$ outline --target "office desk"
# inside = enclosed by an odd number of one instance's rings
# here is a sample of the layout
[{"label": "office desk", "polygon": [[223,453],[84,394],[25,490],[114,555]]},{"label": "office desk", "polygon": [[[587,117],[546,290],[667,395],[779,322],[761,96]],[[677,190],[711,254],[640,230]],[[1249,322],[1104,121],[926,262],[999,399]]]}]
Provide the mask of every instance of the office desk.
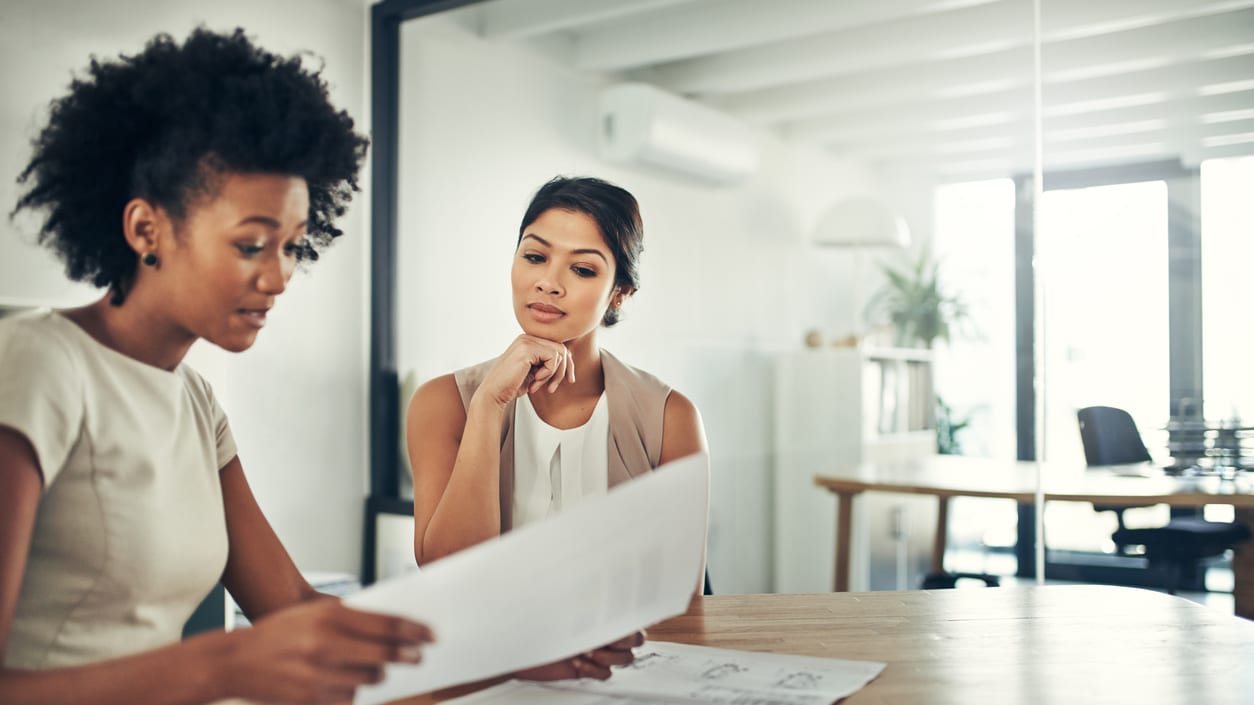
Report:
[{"label": "office desk", "polygon": [[[891,463],[866,463],[836,475],[817,475],[814,483],[837,495],[836,559],[834,590],[848,590],[854,496],[867,491],[932,495],[938,497],[938,515],[931,566],[935,573],[942,569],[950,498],[957,496],[1004,498],[1027,504],[1034,503],[1038,463],[949,456],[932,456]],[[1229,482],[1216,477],[1171,477],[1146,466],[1114,466],[1102,469],[1062,464],[1041,463],[1046,500],[1082,501],[1115,505],[1162,504],[1199,507],[1208,504],[1229,504],[1235,507],[1236,520],[1254,529],[1254,477],[1244,476]],[[1235,613],[1254,620],[1254,545],[1248,542],[1237,548],[1233,561]]]},{"label": "office desk", "polygon": [[[1196,703],[1208,705],[1249,704],[1254,698],[1254,624],[1173,596],[1134,588],[1078,585],[1037,587],[896,592],[701,597],[684,614],[649,629],[651,639],[738,649],[887,662],[881,676],[841,703],[845,705],[993,705],[1030,705],[1120,703]],[[476,690],[471,686],[397,701],[394,705],[425,705]]]}]

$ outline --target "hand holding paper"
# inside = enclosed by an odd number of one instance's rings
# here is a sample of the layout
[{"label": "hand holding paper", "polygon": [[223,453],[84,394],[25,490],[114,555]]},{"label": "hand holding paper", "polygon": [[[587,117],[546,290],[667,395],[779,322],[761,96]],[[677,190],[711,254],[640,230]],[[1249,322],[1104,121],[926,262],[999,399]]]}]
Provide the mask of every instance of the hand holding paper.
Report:
[{"label": "hand holding paper", "polygon": [[601,647],[656,622],[683,612],[698,581],[705,540],[709,477],[708,456],[700,454],[669,463],[602,496],[589,499],[551,519],[525,527],[436,562],[423,571],[374,585],[345,600],[353,607],[411,618],[431,626],[439,641],[424,650],[424,662],[418,666],[389,665],[384,683],[359,689],[355,703],[369,705],[544,664]]}]

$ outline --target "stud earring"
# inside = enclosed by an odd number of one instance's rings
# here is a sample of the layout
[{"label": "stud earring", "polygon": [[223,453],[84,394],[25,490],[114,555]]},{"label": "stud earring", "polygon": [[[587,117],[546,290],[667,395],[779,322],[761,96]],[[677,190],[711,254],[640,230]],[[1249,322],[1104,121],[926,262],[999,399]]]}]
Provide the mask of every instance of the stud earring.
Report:
[{"label": "stud earring", "polygon": [[151,267],[156,267],[159,261],[155,253],[149,252],[143,255],[141,259],[142,264]]}]

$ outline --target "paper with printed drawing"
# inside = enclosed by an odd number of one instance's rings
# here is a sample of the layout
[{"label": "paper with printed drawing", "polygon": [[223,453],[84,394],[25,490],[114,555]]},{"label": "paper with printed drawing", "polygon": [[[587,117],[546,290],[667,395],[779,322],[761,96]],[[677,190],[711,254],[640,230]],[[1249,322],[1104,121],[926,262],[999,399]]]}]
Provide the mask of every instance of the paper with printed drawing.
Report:
[{"label": "paper with printed drawing", "polygon": [[384,682],[357,689],[356,705],[371,705],[547,663],[604,645],[659,621],[684,612],[699,581],[708,510],[709,456],[699,454],[660,466],[652,472],[614,488],[604,496],[590,498],[552,518],[520,529],[440,560],[418,572],[381,582],[344,599],[351,607],[412,618],[433,627],[437,641],[425,649],[421,665],[387,665]]},{"label": "paper with printed drawing", "polygon": [[665,642],[651,641],[635,651],[637,660],[631,665],[616,669],[608,682],[587,680],[556,682],[549,685],[558,688],[576,688],[580,691],[640,698],[662,698],[694,703],[735,703],[739,705],[828,705],[859,690],[878,675],[887,665],[881,662],[845,660],[724,649]]},{"label": "paper with printed drawing", "polygon": [[450,702],[459,705],[642,705],[660,703],[684,703],[696,705],[829,705],[860,690],[883,670],[886,664],[879,662],[844,660],[741,651],[652,641],[636,650],[636,663],[616,669],[609,681],[584,680],[538,683],[511,681]]}]

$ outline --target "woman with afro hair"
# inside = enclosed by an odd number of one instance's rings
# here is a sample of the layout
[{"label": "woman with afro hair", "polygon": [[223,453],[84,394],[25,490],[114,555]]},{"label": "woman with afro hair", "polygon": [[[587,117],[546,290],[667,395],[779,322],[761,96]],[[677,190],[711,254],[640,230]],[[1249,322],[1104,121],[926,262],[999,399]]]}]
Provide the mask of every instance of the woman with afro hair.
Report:
[{"label": "woman with afro hair", "polygon": [[[198,28],[181,44],[161,34],[137,54],[93,63],[53,105],[19,181],[23,189],[15,209],[43,215],[39,239],[64,261],[69,277],[105,289],[102,299],[85,307],[4,320],[0,328],[0,702],[27,705],[76,703],[189,704],[232,698],[309,704],[350,699],[358,686],[378,681],[387,662],[415,662],[432,635],[422,624],[354,610],[315,592],[299,573],[257,506],[244,475],[228,423],[208,384],[182,360],[198,338],[235,352],[250,348],[298,263],[311,261],[340,232],[333,223],[348,205],[368,145],[346,113],[331,106],[320,74],[255,46],[241,30],[222,35]],[[220,579],[254,623],[250,629],[205,634],[180,642],[181,628],[198,603]]]}]

